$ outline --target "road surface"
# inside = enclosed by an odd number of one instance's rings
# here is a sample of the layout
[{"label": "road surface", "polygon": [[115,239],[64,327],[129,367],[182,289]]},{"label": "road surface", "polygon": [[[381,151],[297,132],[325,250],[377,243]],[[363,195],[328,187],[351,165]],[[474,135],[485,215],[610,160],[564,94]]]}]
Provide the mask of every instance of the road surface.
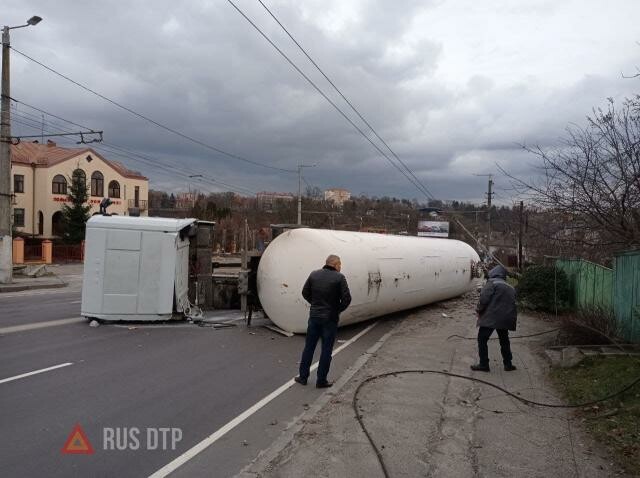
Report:
[{"label": "road surface", "polygon": [[[0,462],[3,477],[45,476],[148,476],[160,470],[159,477],[175,469],[170,476],[233,476],[274,440],[291,420],[298,415],[324,391],[311,387],[293,386],[285,389],[257,411],[255,405],[295,376],[303,341],[301,336],[285,337],[261,327],[246,328],[241,321],[234,328],[216,329],[184,324],[168,326],[123,326],[103,325],[93,329],[86,321],[59,321],[79,317],[81,292],[78,275],[69,278],[69,288],[4,294],[0,298],[0,407],[2,411],[2,433],[0,437]],[[349,339],[359,336],[334,358],[331,376],[337,377],[390,328],[390,323],[382,322],[371,328],[372,322],[342,329],[336,346],[345,345]],[[90,454],[64,454],[62,450],[76,423],[80,425],[94,452]],[[219,429],[244,412],[248,418],[225,434]],[[181,434],[173,450],[171,441],[150,443],[164,434]],[[207,447],[204,441],[218,430],[220,438]],[[178,466],[165,467],[182,455]],[[204,450],[197,454],[192,448],[199,444]],[[28,330],[15,331],[17,326],[29,326]]]}]

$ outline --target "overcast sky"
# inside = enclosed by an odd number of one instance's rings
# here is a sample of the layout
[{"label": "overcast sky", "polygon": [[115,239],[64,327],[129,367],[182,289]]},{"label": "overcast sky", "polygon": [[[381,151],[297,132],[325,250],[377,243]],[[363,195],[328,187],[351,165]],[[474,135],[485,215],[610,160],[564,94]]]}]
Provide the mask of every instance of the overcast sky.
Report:
[{"label": "overcast sky", "polygon": [[[486,0],[263,0],[397,154],[437,198],[482,201],[487,179],[472,174],[498,173],[496,162],[514,174],[530,175],[535,158],[521,152],[518,144],[556,145],[568,123],[583,124],[592,107],[603,106],[609,96],[619,101],[638,92],[640,79],[623,79],[621,73],[633,74],[640,65],[639,0]],[[308,183],[322,188],[343,187],[355,194],[425,198],[316,92],[226,0],[196,1],[103,1],[99,2],[3,0],[0,24],[18,25],[36,13],[44,19],[38,26],[11,31],[12,46],[92,89],[159,122],[216,147],[256,162],[291,170],[299,163],[318,164],[304,173]],[[12,97],[105,133],[105,141],[143,154],[179,168],[183,175],[111,154],[104,154],[148,175],[153,189],[186,190],[190,185],[206,191],[216,187],[184,176],[199,173],[256,191],[297,191],[297,176],[252,165],[222,156],[141,120],[12,52]],[[364,130],[368,131],[256,0],[233,0],[258,26]],[[506,178],[496,176],[497,201],[510,204],[511,194]],[[16,120],[37,119],[40,114],[18,103]],[[38,134],[35,130],[14,122],[14,134]],[[56,130],[53,118],[46,118],[46,130]]]}]

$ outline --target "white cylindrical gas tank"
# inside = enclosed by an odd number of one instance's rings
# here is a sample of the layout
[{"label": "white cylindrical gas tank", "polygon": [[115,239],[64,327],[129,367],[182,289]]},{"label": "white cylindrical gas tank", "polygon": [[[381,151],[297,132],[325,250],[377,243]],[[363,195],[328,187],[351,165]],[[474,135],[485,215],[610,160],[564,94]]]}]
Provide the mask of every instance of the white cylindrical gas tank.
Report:
[{"label": "white cylindrical gas tank", "polygon": [[258,294],[265,312],[276,325],[284,330],[296,333],[306,333],[309,305],[301,295],[304,283],[312,271],[323,267],[328,254],[341,256],[342,272],[346,277],[352,296],[351,306],[340,315],[340,326],[454,297],[473,289],[476,284],[475,272],[479,258],[474,249],[466,243],[456,240],[315,229],[294,229],[281,234],[267,247],[260,261],[257,277]]}]

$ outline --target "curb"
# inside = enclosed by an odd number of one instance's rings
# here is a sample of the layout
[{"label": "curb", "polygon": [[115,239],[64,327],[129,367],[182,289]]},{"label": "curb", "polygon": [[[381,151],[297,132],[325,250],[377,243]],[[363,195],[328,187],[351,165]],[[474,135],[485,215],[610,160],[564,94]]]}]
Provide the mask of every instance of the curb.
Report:
[{"label": "curb", "polygon": [[353,365],[348,368],[336,382],[329,393],[324,393],[314,401],[310,408],[298,416],[294,418],[285,431],[267,448],[259,453],[257,457],[237,474],[232,478],[255,478],[260,477],[263,472],[269,470],[270,465],[293,440],[298,432],[301,431],[305,424],[315,416],[327,403],[335,397],[354,376],[395,332],[399,321],[392,325],[391,329],[379,339],[366,351],[360,355]]},{"label": "curb", "polygon": [[29,290],[48,289],[52,289],[66,287],[68,283],[62,281],[58,283],[31,284],[11,284],[0,286],[0,294],[10,292],[16,292]]}]

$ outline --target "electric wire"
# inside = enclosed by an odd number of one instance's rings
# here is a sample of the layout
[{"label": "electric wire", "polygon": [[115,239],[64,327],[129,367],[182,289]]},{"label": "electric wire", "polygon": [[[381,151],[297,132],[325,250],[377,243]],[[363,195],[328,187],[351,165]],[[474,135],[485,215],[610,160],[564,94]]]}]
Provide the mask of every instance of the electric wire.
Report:
[{"label": "electric wire", "polygon": [[[371,376],[363,380],[356,389],[352,401],[352,407],[359,425],[365,434],[375,453],[385,478],[391,478],[380,450],[375,443],[364,423],[358,409],[358,394],[364,385],[380,378],[405,374],[435,374],[472,381],[494,388],[511,397],[529,406],[534,406],[561,409],[572,409],[588,407],[612,399],[625,393],[640,383],[640,376],[621,389],[600,398],[576,404],[556,404],[540,402],[524,398],[508,390],[493,383],[474,377],[457,374],[444,370],[414,369],[408,369],[383,373]],[[570,323],[589,329],[607,339],[630,357],[634,358],[617,340],[594,327],[575,320],[569,320]],[[520,338],[540,335],[559,330],[555,329],[519,337]]]},{"label": "electric wire", "polygon": [[376,455],[381,468],[386,478],[391,478],[380,450],[374,441],[370,433],[363,422],[363,417],[358,408],[358,397],[359,393],[364,386],[372,381],[391,376],[396,376],[404,374],[434,374],[467,380],[485,385],[494,388],[511,397],[527,405],[550,408],[581,408],[591,406],[616,397],[628,391],[640,383],[640,376],[625,387],[620,390],[598,399],[585,402],[578,404],[558,404],[539,402],[522,397],[502,387],[488,381],[473,377],[458,374],[442,370],[416,369],[406,369],[378,374],[368,377],[361,382],[356,389],[352,401],[352,407],[359,425],[365,434]]},{"label": "electric wire", "polygon": [[[113,154],[119,154],[106,148],[110,148],[115,149],[121,152],[118,156],[126,157],[135,161],[150,165],[155,167],[162,166],[166,168],[172,168],[177,172],[188,172],[200,175],[206,181],[227,187],[243,194],[249,193],[255,196],[256,192],[243,186],[234,185],[220,180],[208,177],[200,172],[184,168],[178,169],[171,165],[160,161],[158,159],[152,158],[118,145],[104,141],[93,146],[97,149],[105,149]],[[91,129],[87,127],[53,114],[41,109],[16,99],[11,99],[15,102],[56,118],[67,123],[86,129]],[[24,111],[19,112],[15,111],[13,112],[19,116],[31,116],[31,120],[34,124],[30,126],[41,128],[40,118],[36,117],[31,113]],[[59,128],[64,130],[65,126],[55,122],[49,122],[52,124],[56,123]]]},{"label": "electric wire", "polygon": [[384,145],[411,176],[421,187],[422,191],[427,193],[433,199],[432,194],[424,184],[414,173],[401,159],[383,138],[377,132],[352,103],[335,84],[316,62],[294,37],[262,0],[257,0],[288,36],[302,52],[311,63],[322,75],[340,96],[372,132]]},{"label": "electric wire", "polygon": [[[157,159],[151,158],[125,148],[108,143],[94,144],[93,148],[99,151],[105,151],[112,154],[129,159],[136,162],[146,164],[165,172],[174,177],[178,175],[188,179],[194,179],[184,173],[196,172],[188,169],[179,169],[171,165],[159,162]],[[244,195],[248,193],[255,195],[255,192],[245,187],[233,185],[226,182],[211,178],[202,175],[201,182],[209,183],[214,186],[219,187],[223,186]],[[42,126],[39,119],[30,118],[19,113],[13,113],[17,117],[12,120],[18,124],[40,130]],[[60,130],[64,127],[59,126]]]},{"label": "electric wire", "polygon": [[297,171],[269,165],[248,159],[244,157],[234,154],[195,138],[159,122],[116,101],[63,74],[21,51],[12,46],[11,49],[20,55],[56,75],[66,80],[92,94],[131,114],[160,128],[200,146],[228,157],[234,159],[265,168],[282,172],[293,173]]},{"label": "electric wire", "polygon": [[[40,130],[41,128],[41,124],[37,124],[32,121],[26,121],[23,119],[17,118],[13,118],[12,121],[13,123],[18,124],[22,126]],[[165,173],[164,175],[175,177],[176,174],[180,174],[180,172],[176,170],[169,169],[158,167],[161,171]],[[73,141],[65,138],[60,138],[60,140],[66,144],[73,144]],[[44,131],[49,131],[46,127]],[[119,155],[124,157],[124,155],[118,154]]]},{"label": "electric wire", "polygon": [[383,151],[357,124],[333,101],[328,97],[326,93],[287,56],[241,9],[231,0],[226,0],[262,37],[290,64],[317,92],[349,123],[394,167],[422,193],[429,199],[435,199],[426,192],[422,190],[419,184],[414,180]]},{"label": "electric wire", "polygon": [[[509,339],[519,339],[539,336],[554,332],[561,330],[561,327],[558,327],[540,332],[526,335],[522,335],[510,336]],[[449,340],[452,338],[458,338],[466,340],[477,340],[477,337],[467,337],[456,334],[448,336],[445,340]],[[497,340],[497,337],[493,337],[489,340]]]}]

